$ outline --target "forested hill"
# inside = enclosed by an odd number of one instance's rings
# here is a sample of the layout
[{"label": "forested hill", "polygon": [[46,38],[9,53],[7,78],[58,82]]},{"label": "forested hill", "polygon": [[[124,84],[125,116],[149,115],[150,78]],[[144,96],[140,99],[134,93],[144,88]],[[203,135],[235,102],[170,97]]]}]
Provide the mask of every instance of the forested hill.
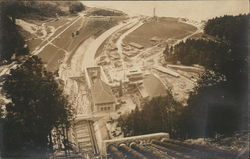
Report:
[{"label": "forested hill", "polygon": [[187,102],[187,107],[183,107],[177,102],[175,102],[171,94],[165,97],[153,99],[142,106],[142,110],[137,109],[128,115],[120,118],[118,122],[124,134],[128,136],[159,132],[168,132],[171,138],[180,138],[184,139],[206,137],[216,138],[219,135],[224,137],[236,135],[234,134],[247,132],[248,127],[247,86],[248,77],[247,62],[247,55],[248,51],[247,40],[247,26],[249,15],[240,15],[238,16],[226,16],[212,19],[208,21],[205,27],[205,33],[212,37],[208,39],[189,39],[176,45],[171,47],[167,46],[164,52],[167,62],[175,62],[180,61],[182,65],[202,64],[206,69],[197,83],[197,85],[191,93]]},{"label": "forested hill", "polygon": [[69,1],[62,2],[52,1],[37,1],[33,0],[27,1],[7,0],[9,1],[1,1],[1,10],[3,14],[7,14],[8,16],[12,16],[18,18],[22,18],[40,20],[46,20],[46,18],[51,17],[66,15],[73,13],[76,13],[85,9],[85,7],[81,2],[73,1],[69,2]]},{"label": "forested hill", "polygon": [[206,23],[204,30],[205,34],[211,35],[217,37],[218,40],[190,39],[185,42],[181,42],[172,49],[167,48],[164,52],[167,58],[173,60],[173,62],[179,61],[185,65],[199,64],[204,66],[209,69],[217,71],[222,71],[222,73],[226,73],[225,71],[226,67],[230,68],[234,70],[233,63],[238,65],[245,63],[247,54],[248,45],[248,41],[247,37],[248,33],[248,21],[249,15],[240,15],[238,16],[227,16],[211,19]]},{"label": "forested hill", "polygon": [[205,33],[211,35],[218,37],[221,39],[226,40],[235,44],[247,45],[248,27],[248,25],[249,15],[241,15],[237,16],[229,16],[219,17],[208,20],[208,21],[204,29]]},{"label": "forested hill", "polygon": [[18,18],[23,19],[23,18],[27,19],[38,20],[46,20],[49,18],[53,18],[57,16],[61,16],[76,13],[85,9],[81,2],[69,2],[35,1],[25,1],[9,0],[7,1],[0,1],[0,45],[1,43],[0,52],[0,64],[5,60],[9,60],[13,54],[19,55],[28,54],[28,49],[24,47],[25,43],[24,40],[19,33],[16,27],[15,23],[15,19]]},{"label": "forested hill", "polygon": [[[248,23],[249,15],[240,15],[236,16],[224,16],[208,20],[204,29],[204,33],[215,37],[216,40],[202,39],[189,39],[185,42],[180,43],[171,49],[167,48],[165,51],[166,59],[170,59],[174,62],[180,61],[184,65],[200,64],[214,73],[207,71],[201,78],[196,89],[190,96],[188,103],[190,111],[197,113],[187,115],[199,117],[192,120],[196,121],[209,121],[209,130],[204,131],[206,132],[213,133],[230,134],[237,130],[245,130],[247,127],[247,82],[248,78],[247,58],[249,45],[247,37],[248,33]],[[197,122],[195,129],[205,130],[198,126],[203,125],[208,123],[204,123]],[[203,118],[207,115],[207,119]],[[200,135],[200,131],[196,134]]]}]

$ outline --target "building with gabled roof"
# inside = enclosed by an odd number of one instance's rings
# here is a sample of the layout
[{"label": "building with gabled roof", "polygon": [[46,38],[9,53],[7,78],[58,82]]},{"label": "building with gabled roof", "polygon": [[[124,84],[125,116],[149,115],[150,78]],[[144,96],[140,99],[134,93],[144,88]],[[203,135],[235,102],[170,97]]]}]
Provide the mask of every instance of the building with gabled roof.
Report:
[{"label": "building with gabled roof", "polygon": [[93,111],[96,112],[114,111],[115,111],[115,107],[116,99],[109,85],[105,83],[105,82],[98,78],[93,81],[93,84],[91,88],[90,89],[92,99],[93,107]]}]

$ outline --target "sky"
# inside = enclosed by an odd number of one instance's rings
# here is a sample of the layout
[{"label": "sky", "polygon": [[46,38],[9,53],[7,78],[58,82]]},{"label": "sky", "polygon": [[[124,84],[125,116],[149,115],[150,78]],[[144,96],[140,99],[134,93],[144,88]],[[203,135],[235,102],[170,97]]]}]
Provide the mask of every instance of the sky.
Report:
[{"label": "sky", "polygon": [[200,1],[194,0],[196,1],[83,1],[82,3],[90,7],[98,7],[115,9],[123,11],[130,15],[145,15],[152,16],[153,12],[153,8],[156,8],[156,16],[174,17],[178,17],[187,18],[198,21],[202,20],[206,20],[217,16],[230,15],[237,15],[243,13],[249,13],[249,0],[214,0]]}]

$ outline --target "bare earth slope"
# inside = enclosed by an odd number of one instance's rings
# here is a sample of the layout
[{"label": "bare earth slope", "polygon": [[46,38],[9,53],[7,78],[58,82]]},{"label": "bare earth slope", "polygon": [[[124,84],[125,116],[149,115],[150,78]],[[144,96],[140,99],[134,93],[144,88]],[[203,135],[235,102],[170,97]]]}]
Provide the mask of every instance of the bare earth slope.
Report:
[{"label": "bare earth slope", "polygon": [[145,47],[149,47],[151,46],[150,39],[154,37],[161,38],[159,39],[165,40],[172,39],[176,40],[181,39],[186,36],[196,31],[196,27],[193,26],[185,23],[179,22],[177,18],[158,18],[154,20],[152,19],[150,20],[140,27],[133,32],[125,38],[125,42],[129,43],[130,42],[135,42],[140,44],[144,46]]}]

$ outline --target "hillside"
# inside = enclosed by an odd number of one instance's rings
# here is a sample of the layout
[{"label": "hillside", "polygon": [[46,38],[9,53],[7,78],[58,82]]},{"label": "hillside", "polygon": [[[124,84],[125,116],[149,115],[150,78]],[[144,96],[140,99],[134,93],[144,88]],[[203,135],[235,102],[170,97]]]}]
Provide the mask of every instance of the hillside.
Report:
[{"label": "hillside", "polygon": [[1,9],[3,13],[16,18],[20,18],[42,20],[46,20],[47,18],[65,15],[67,15],[81,11],[85,9],[85,7],[82,3],[74,1],[70,2],[64,1],[66,2],[48,1],[19,1],[14,0],[10,1],[2,1],[1,4]]},{"label": "hillside", "polygon": [[[24,19],[27,21],[40,21],[40,22],[61,16],[69,15],[74,14],[86,8],[79,2],[62,2],[40,1],[19,1],[13,0],[11,1],[0,1],[0,12],[1,18],[0,29],[1,33],[0,38],[0,42],[2,46],[1,48],[0,61],[7,60],[8,62],[13,54],[18,56],[26,54],[29,52],[27,47],[25,44],[26,37],[32,38],[33,34],[31,37],[30,33],[16,25],[17,23],[17,19]],[[41,31],[39,34],[42,35]],[[35,35],[38,36],[40,35]]]},{"label": "hillside", "polygon": [[90,16],[121,16],[125,15],[125,13],[121,11],[108,9],[92,8],[90,10],[89,8],[87,15]]},{"label": "hillside", "polygon": [[[170,45],[166,46],[165,55],[168,64],[172,62],[180,63],[183,65],[189,65],[198,64],[204,66],[205,70],[199,78],[195,87],[190,93],[187,102],[187,106],[183,107],[175,101],[171,93],[165,97],[155,98],[145,103],[141,109],[136,109],[129,114],[119,118],[118,122],[121,129],[125,136],[129,136],[161,132],[168,132],[171,138],[180,139],[207,138],[213,139],[215,143],[219,141],[223,141],[222,146],[228,144],[227,140],[238,141],[233,139],[237,133],[240,136],[245,136],[247,131],[247,122],[248,117],[247,110],[247,77],[248,73],[247,66],[247,46],[246,48],[247,22],[250,15],[241,15],[237,16],[229,16],[220,17],[209,20],[205,26],[205,33],[210,36],[209,40],[204,38],[200,39],[188,39],[175,45]],[[248,143],[241,142],[243,146]],[[149,33],[145,32],[146,36]],[[235,148],[240,150],[241,148]],[[237,40],[237,38],[242,38]]]},{"label": "hillside", "polygon": [[23,47],[25,43],[24,40],[20,33],[18,31],[14,22],[6,16],[5,15],[0,13],[1,18],[0,29],[0,45],[1,43],[0,52],[0,64],[5,60],[10,60],[10,59],[13,54],[20,55],[26,54],[29,51]]},{"label": "hillside", "polygon": [[196,29],[194,26],[181,22],[179,22],[177,18],[172,18],[160,17],[156,19],[151,18],[146,20],[146,22],[140,27],[134,31],[125,38],[125,42],[127,43],[134,42],[139,44],[145,47],[148,47],[152,46],[152,42],[153,38],[158,39],[156,40],[168,41],[168,43],[172,43],[179,39],[181,39],[190,34],[196,31]]}]

